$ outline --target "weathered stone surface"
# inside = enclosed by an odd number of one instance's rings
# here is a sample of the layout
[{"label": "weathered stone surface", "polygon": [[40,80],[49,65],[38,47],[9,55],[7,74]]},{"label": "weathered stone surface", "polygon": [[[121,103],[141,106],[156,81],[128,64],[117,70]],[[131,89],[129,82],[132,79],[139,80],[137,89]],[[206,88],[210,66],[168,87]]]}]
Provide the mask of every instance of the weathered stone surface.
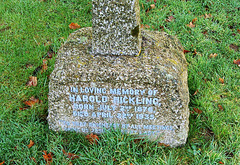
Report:
[{"label": "weathered stone surface", "polygon": [[140,15],[139,0],[93,0],[93,31],[92,48],[93,54],[97,55],[128,55],[133,56],[138,55],[141,48]]},{"label": "weathered stone surface", "polygon": [[67,41],[59,50],[55,65],[55,68],[50,77],[49,92],[49,114],[48,119],[50,128],[57,131],[62,130],[74,130],[78,132],[89,133],[101,133],[105,130],[102,128],[117,127],[126,132],[139,134],[140,137],[147,137],[153,140],[157,140],[162,143],[168,144],[173,147],[185,144],[188,133],[189,113],[188,106],[189,98],[187,82],[187,64],[183,52],[183,48],[177,39],[165,33],[146,31],[142,30],[142,52],[139,57],[119,56],[104,56],[91,54],[92,42],[92,28],[83,28],[71,34]]}]

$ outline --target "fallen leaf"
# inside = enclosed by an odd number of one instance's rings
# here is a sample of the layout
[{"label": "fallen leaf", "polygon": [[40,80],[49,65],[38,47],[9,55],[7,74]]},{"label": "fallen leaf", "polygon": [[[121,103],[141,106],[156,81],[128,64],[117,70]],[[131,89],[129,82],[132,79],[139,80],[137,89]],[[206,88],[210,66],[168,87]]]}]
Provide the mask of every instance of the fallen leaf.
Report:
[{"label": "fallen leaf", "polygon": [[26,84],[28,86],[37,86],[37,77],[31,76],[30,75],[29,80]]},{"label": "fallen leaf", "polygon": [[240,33],[240,29],[237,29],[238,33]]},{"label": "fallen leaf", "polygon": [[43,59],[43,63],[41,73],[42,73],[46,71],[48,67],[47,66],[47,60],[45,59]]},{"label": "fallen leaf", "polygon": [[192,23],[196,22],[197,20],[197,18],[194,18],[192,21]]},{"label": "fallen leaf", "polygon": [[193,108],[193,109],[196,113],[201,114],[202,112],[202,110],[200,110],[197,108]]},{"label": "fallen leaf", "polygon": [[218,107],[220,111],[223,111],[224,110],[222,106],[219,104],[218,103]]},{"label": "fallen leaf", "polygon": [[215,52],[214,54],[211,54],[210,53],[209,58],[213,58],[217,57],[217,54]]},{"label": "fallen leaf", "polygon": [[225,164],[223,162],[220,161],[217,163],[221,164]]},{"label": "fallen leaf", "polygon": [[149,25],[145,25],[145,28],[150,28],[150,26]]},{"label": "fallen leaf", "polygon": [[51,151],[48,155],[47,152],[48,151],[43,151],[44,153],[43,157],[47,163],[47,165],[50,165],[51,164],[53,160],[52,159],[53,154]]},{"label": "fallen leaf", "polygon": [[160,31],[164,31],[164,26],[162,26],[160,24],[159,28],[162,30]]},{"label": "fallen leaf", "polygon": [[193,28],[196,26],[191,22],[188,24],[187,25],[188,27]]},{"label": "fallen leaf", "polygon": [[194,53],[192,54],[196,55],[197,53],[196,49],[194,49]]},{"label": "fallen leaf", "polygon": [[37,163],[36,159],[33,157],[29,157],[36,163]]},{"label": "fallen leaf", "polygon": [[70,25],[69,23],[69,28],[72,29],[79,29],[80,27],[81,26],[76,23],[71,23]]},{"label": "fallen leaf", "polygon": [[223,78],[219,78],[219,80],[223,85],[224,83],[224,79]]},{"label": "fallen leaf", "polygon": [[149,8],[145,10],[145,12],[147,15],[150,10]]},{"label": "fallen leaf", "polygon": [[169,16],[168,19],[165,20],[168,22],[170,22],[175,19],[174,18],[173,16]]},{"label": "fallen leaf", "polygon": [[66,151],[62,149],[63,154],[69,158],[69,159],[73,160],[79,158],[79,156],[75,154],[71,153],[66,153]]},{"label": "fallen leaf", "polygon": [[2,165],[6,162],[4,161],[0,163],[0,165]]},{"label": "fallen leaf", "polygon": [[11,29],[10,25],[9,27],[8,25],[7,27],[0,29],[0,32],[4,32],[3,31]]},{"label": "fallen leaf", "polygon": [[90,143],[93,144],[95,143],[97,146],[97,140],[99,140],[99,137],[98,136],[93,134],[92,132],[91,134],[86,136],[86,139],[89,140]]},{"label": "fallen leaf", "polygon": [[144,144],[146,144],[146,142],[143,142],[145,140],[142,138],[140,139],[134,139],[134,143],[136,143],[136,144],[141,142]]},{"label": "fallen leaf", "polygon": [[38,100],[40,99],[38,99],[33,96],[29,99],[29,100],[24,102],[25,105],[27,105],[31,107],[37,103],[41,102]]},{"label": "fallen leaf", "polygon": [[130,163],[130,165],[133,165],[133,163]]},{"label": "fallen leaf", "polygon": [[55,54],[56,53],[50,50],[47,52],[47,58],[51,59]]},{"label": "fallen leaf", "polygon": [[198,89],[197,89],[193,95],[194,96],[199,92]]},{"label": "fallen leaf", "polygon": [[30,139],[30,144],[26,146],[28,146],[28,148],[31,148],[34,144],[35,143],[31,140]]},{"label": "fallen leaf", "polygon": [[239,47],[238,46],[234,44],[230,44],[230,46],[229,47],[234,50],[237,51],[239,50]]},{"label": "fallen leaf", "polygon": [[232,62],[240,67],[240,59],[236,60],[235,60]]},{"label": "fallen leaf", "polygon": [[169,147],[170,145],[169,144],[159,143],[158,142],[158,146],[162,146]]},{"label": "fallen leaf", "polygon": [[206,29],[205,31],[201,32],[204,34],[207,34],[208,33]]},{"label": "fallen leaf", "polygon": [[19,110],[25,110],[29,108],[27,107],[22,107],[24,108],[19,108]]},{"label": "fallen leaf", "polygon": [[207,18],[211,18],[213,16],[210,14],[205,14],[204,16],[207,20]]},{"label": "fallen leaf", "polygon": [[52,44],[52,42],[48,41],[45,43],[44,42],[44,46],[48,46]]},{"label": "fallen leaf", "polygon": [[26,64],[26,66],[25,64],[26,68],[32,68],[34,66],[31,64]]},{"label": "fallen leaf", "polygon": [[191,52],[189,50],[185,50],[184,48],[183,53],[185,54]]},{"label": "fallen leaf", "polygon": [[150,6],[152,10],[153,9],[155,8],[155,4],[151,4]]}]

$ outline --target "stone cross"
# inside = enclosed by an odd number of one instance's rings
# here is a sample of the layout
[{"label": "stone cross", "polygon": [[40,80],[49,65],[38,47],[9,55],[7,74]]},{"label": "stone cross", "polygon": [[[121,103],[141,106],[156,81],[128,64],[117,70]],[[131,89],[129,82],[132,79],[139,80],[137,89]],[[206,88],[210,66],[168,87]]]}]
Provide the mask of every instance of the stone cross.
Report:
[{"label": "stone cross", "polygon": [[93,31],[92,50],[93,54],[98,55],[124,55],[135,56],[139,54],[141,49],[140,14],[139,4],[139,0],[93,0],[93,14],[92,25]]}]

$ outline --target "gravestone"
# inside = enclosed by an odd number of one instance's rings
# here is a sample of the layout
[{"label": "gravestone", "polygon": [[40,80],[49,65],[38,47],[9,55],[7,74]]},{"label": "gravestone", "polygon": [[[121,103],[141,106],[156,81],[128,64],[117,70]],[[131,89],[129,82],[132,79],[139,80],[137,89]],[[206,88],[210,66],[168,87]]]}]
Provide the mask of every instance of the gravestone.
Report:
[{"label": "gravestone", "polygon": [[[49,91],[49,111],[48,120],[50,129],[57,131],[74,131],[84,133],[92,133],[99,134],[110,128],[120,128],[122,132],[134,134],[140,138],[146,138],[168,144],[173,147],[185,144],[187,139],[188,133],[189,113],[188,106],[189,98],[187,82],[187,63],[183,53],[183,49],[177,38],[164,33],[143,30],[139,29],[139,4],[138,0],[113,0],[109,1],[101,0],[93,0],[93,28],[89,27],[80,29],[71,34],[65,43],[60,49],[55,64],[55,68],[50,76]],[[116,15],[113,14],[114,7],[118,8],[120,12]],[[100,30],[105,28],[105,32]]]}]

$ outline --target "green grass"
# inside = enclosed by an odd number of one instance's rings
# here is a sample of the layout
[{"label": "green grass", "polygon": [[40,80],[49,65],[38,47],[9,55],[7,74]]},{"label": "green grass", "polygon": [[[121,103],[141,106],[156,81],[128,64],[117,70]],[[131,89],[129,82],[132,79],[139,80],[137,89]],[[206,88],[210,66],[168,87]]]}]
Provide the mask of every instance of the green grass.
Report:
[{"label": "green grass", "polygon": [[[72,22],[76,22],[82,27],[91,26],[91,0],[48,0],[44,1],[36,0],[0,0],[0,99],[0,163],[5,160],[5,164],[35,164],[31,157],[35,158],[38,164],[47,164],[42,156],[44,150],[54,153],[53,164],[69,164],[70,160],[74,164],[165,164],[218,164],[222,163],[236,165],[240,162],[240,68],[232,62],[240,58],[240,16],[240,1],[216,0],[169,1],[163,0],[157,0],[156,8],[146,12],[146,11],[154,1],[140,0],[142,24],[149,25],[151,30],[164,31],[179,38],[185,50],[192,51],[185,54],[188,62],[188,80],[190,95],[189,111],[193,112],[193,108],[198,108],[204,112],[200,114],[190,113],[190,130],[187,144],[180,148],[171,148],[160,146],[153,142],[144,142],[134,143],[134,137],[122,134],[118,131],[107,132],[101,136],[98,145],[90,145],[83,135],[72,132],[63,132],[59,133],[49,130],[46,119],[48,106],[47,98],[48,92],[48,76],[54,68],[54,58],[48,60],[48,69],[45,73],[37,72],[38,83],[37,87],[27,87],[26,83],[37,67],[42,65],[43,59],[47,57],[49,50],[56,52],[72,31],[68,26]],[[39,98],[42,102],[24,110],[19,110],[24,106],[23,102],[33,96]],[[62,154],[62,150],[80,155],[79,159],[71,160]],[[198,18],[194,28],[186,27],[194,18]],[[36,144],[30,148],[26,147],[32,139]],[[208,58],[211,53],[216,53],[218,57]],[[168,16],[173,16],[174,20],[167,22]],[[211,14],[211,18],[204,18],[204,14]],[[224,78],[224,84],[219,82],[219,78]],[[232,43],[238,50],[229,47]],[[218,109],[220,104],[224,110]],[[197,54],[193,53],[196,48]],[[197,89],[198,93],[194,95]]]}]

